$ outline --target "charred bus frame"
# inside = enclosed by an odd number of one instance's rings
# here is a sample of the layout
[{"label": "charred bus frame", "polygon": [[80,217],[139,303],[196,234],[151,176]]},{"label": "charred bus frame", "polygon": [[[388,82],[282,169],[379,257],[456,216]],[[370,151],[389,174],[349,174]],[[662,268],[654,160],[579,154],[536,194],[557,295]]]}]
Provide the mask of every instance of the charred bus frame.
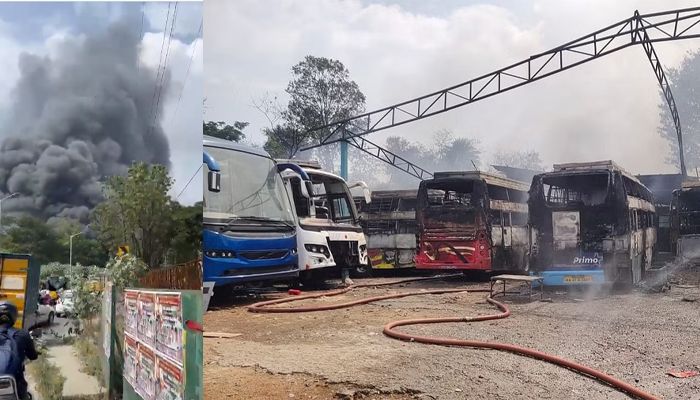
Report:
[{"label": "charred bus frame", "polygon": [[432,179],[422,181],[418,190],[416,214],[418,225],[418,239],[416,261],[416,269],[446,269],[492,271],[524,271],[528,269],[529,238],[527,224],[527,184],[485,172],[471,171],[467,172],[437,172]]},{"label": "charred bus frame", "polygon": [[531,186],[529,200],[529,219],[532,232],[531,264],[534,271],[545,277],[545,285],[563,285],[585,283],[622,282],[635,284],[643,279],[645,271],[650,269],[656,241],[656,229],[654,225],[655,209],[652,193],[636,177],[628,173],[611,161],[554,165],[553,171],[534,176]]},{"label": "charred bus frame", "polygon": [[416,237],[417,231],[416,214],[417,190],[387,190],[383,191],[373,191],[371,195],[372,200],[369,204],[361,197],[355,196],[355,202],[360,214],[362,227],[367,238],[368,254],[372,269],[386,269],[411,268],[415,266],[414,259],[416,248]]},{"label": "charred bus frame", "polygon": [[674,191],[672,195],[670,215],[670,233],[672,253],[683,262],[691,262],[695,264],[700,263],[700,182],[694,181],[688,181],[682,183],[682,188]]}]

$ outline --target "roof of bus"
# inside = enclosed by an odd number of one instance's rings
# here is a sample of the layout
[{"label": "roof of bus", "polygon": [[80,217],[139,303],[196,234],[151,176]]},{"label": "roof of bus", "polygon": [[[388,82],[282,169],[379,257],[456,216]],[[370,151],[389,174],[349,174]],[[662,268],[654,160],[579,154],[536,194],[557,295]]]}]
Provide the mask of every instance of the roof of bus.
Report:
[{"label": "roof of bus", "polygon": [[682,182],[682,188],[685,189],[693,189],[700,188],[700,181],[696,180],[686,180]]},{"label": "roof of bus", "polygon": [[301,167],[310,175],[320,175],[326,177],[335,179],[344,182],[346,181],[341,177],[340,176],[330,172],[319,169]]},{"label": "roof of bus", "polygon": [[528,191],[530,185],[526,183],[501,176],[481,171],[448,171],[444,172],[434,172],[434,179],[455,178],[461,178],[477,180],[482,180],[491,185],[500,186],[523,191]]},{"label": "roof of bus", "polygon": [[322,169],[322,168],[319,162],[315,160],[307,160],[285,159],[276,159],[277,164],[278,163],[290,163],[298,165],[299,167],[311,169],[318,169],[318,170]]},{"label": "roof of bus", "polygon": [[638,182],[637,177],[627,171],[611,160],[602,160],[604,161],[584,162],[576,163],[554,164],[553,167],[553,172],[578,171],[600,170],[617,171],[621,172],[624,175]]},{"label": "roof of bus", "polygon": [[372,191],[372,197],[413,197],[413,198],[417,197],[417,189],[413,190],[382,190]]},{"label": "roof of bus", "polygon": [[257,155],[268,158],[271,158],[267,152],[262,149],[225,140],[212,137],[206,137],[203,141],[203,145],[206,147],[214,147],[249,153],[252,154]]}]

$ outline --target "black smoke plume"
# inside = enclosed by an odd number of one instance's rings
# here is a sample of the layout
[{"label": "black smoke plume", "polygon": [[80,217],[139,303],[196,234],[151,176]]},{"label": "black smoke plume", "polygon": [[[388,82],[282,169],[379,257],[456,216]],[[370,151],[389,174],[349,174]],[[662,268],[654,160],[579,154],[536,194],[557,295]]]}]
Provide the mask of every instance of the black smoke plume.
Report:
[{"label": "black smoke plume", "polygon": [[[3,139],[0,149],[0,190],[2,196],[13,193],[19,194],[3,202],[3,212],[28,213],[47,220],[57,217],[73,218],[85,222],[91,209],[102,200],[102,183],[108,176],[125,173],[134,161],[163,164],[169,167],[170,157],[168,142],[158,120],[154,121],[156,72],[139,64],[140,36],[131,24],[116,23],[100,33],[86,37],[65,39],[52,55],[21,54],[19,61],[21,76],[12,93],[13,104],[9,121],[0,134]],[[166,72],[157,116],[161,114],[169,77]]]}]

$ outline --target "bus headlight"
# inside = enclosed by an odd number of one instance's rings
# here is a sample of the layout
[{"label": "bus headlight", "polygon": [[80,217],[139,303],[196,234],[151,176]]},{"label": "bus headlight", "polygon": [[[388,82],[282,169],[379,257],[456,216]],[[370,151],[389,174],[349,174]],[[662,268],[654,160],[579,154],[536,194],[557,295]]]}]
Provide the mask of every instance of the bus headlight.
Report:
[{"label": "bus headlight", "polygon": [[330,257],[330,252],[327,246],[315,244],[305,244],[304,246],[307,251],[313,253],[322,254],[326,257]]}]

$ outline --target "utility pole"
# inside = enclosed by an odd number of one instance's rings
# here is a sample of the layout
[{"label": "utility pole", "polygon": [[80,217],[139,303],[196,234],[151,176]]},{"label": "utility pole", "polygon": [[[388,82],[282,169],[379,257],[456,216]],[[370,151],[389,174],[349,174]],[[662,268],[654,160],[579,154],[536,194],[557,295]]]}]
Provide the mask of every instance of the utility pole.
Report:
[{"label": "utility pole", "polygon": [[4,197],[5,198],[0,199],[0,232],[2,229],[2,203],[3,201],[8,199],[14,197],[20,193],[15,192],[8,195]]}]

